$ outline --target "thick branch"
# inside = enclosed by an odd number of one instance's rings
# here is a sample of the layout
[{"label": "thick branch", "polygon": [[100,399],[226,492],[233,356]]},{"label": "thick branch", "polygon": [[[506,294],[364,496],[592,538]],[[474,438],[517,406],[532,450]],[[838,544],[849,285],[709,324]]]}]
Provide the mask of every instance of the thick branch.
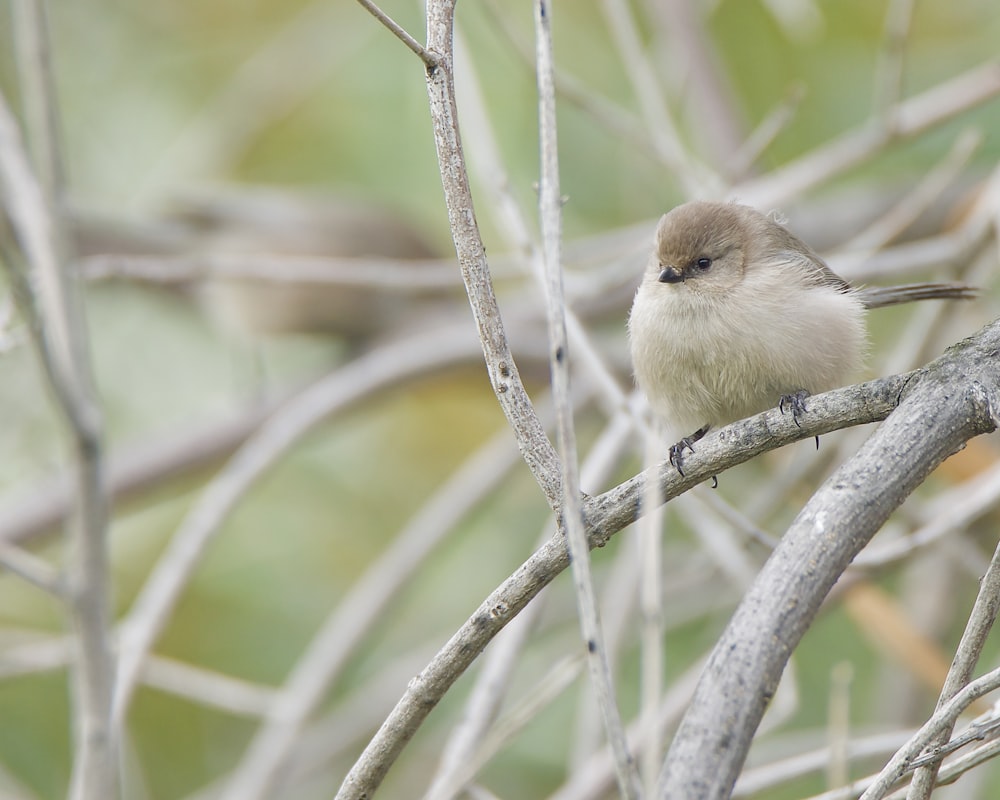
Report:
[{"label": "thick branch", "polygon": [[913,375],[902,387],[900,405],[854,457],[829,478],[794,521],[743,600],[709,660],[690,707],[676,735],[661,776],[660,797],[728,798],[744,761],[754,733],[789,658],[833,584],[897,506],[946,458],[960,449],[970,437],[995,430],[1000,420],[1000,321],[993,322],[977,336],[951,348],[947,354]]},{"label": "thick branch", "polygon": [[[810,398],[809,413],[802,417],[798,428],[790,417],[773,410],[715,431],[699,442],[697,451],[686,457],[684,478],[667,461],[588,501],[584,507],[591,547],[603,546],[615,534],[637,518],[644,479],[655,480],[665,502],[709,478],[771,449],[845,427],[885,420],[905,395],[909,410],[924,409],[926,425],[935,424],[925,403],[938,403],[938,397],[924,398],[918,390],[929,383],[941,391],[949,391],[940,379],[944,373],[953,373],[949,396],[953,398],[963,386],[967,403],[955,403],[949,418],[964,416],[970,421],[963,429],[966,438],[993,429],[997,420],[987,412],[982,386],[996,387],[998,382],[996,353],[1000,352],[1000,320],[922,370],[840,389]],[[400,752],[436,704],[498,632],[520,612],[535,596],[569,564],[564,535],[559,531],[483,602],[422,672],[411,681],[405,693],[345,779],[337,799],[370,797]],[[977,372],[988,373],[991,366],[995,372],[988,381]],[[904,456],[918,459],[918,450]],[[993,406],[1000,410],[1000,397]]]}]

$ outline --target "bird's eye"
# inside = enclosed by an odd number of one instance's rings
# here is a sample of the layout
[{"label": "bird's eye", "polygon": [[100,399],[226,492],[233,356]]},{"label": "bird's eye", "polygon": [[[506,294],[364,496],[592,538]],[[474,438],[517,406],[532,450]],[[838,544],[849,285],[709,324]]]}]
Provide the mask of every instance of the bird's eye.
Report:
[{"label": "bird's eye", "polygon": [[699,270],[704,271],[708,270],[712,264],[712,259],[706,257],[702,257],[696,260],[696,265]]}]

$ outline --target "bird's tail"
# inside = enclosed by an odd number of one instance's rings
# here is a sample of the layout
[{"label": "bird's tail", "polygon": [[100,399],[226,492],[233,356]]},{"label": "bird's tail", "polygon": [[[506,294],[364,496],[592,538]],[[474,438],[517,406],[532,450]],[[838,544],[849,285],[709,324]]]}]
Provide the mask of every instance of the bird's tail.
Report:
[{"label": "bird's tail", "polygon": [[913,284],[882,287],[864,287],[858,291],[858,296],[867,309],[876,308],[914,301],[933,299],[953,299],[966,300],[973,299],[979,295],[979,289],[965,284],[957,283],[919,283]]}]

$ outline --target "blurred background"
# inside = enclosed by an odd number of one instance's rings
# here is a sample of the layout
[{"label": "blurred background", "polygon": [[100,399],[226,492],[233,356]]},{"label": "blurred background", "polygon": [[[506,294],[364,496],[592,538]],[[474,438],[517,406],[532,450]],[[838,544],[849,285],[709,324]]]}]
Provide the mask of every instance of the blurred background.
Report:
[{"label": "blurred background", "polygon": [[[387,592],[385,604],[345,648],[270,797],[332,797],[353,761],[415,674],[477,606],[552,530],[544,500],[520,459],[489,385],[451,245],[420,62],[355,2],[69,2],[48,5],[76,272],[84,283],[91,349],[104,410],[114,499],[111,548],[114,618],[123,621],[170,541],[234,451],[295,393],[326,381],[326,412],[270,464],[210,537],[160,636],[131,708],[124,751],[126,798],[210,797],[244,761],[264,711],[326,619],[366,580]],[[600,493],[637,472],[643,440],[628,424],[609,427],[632,388],[623,326],[658,215],[693,195],[736,197],[786,214],[791,228],[857,281],[965,280],[985,288],[975,303],[890,309],[873,318],[869,377],[915,368],[997,316],[1000,110],[996,57],[1000,18],[989,0],[910,4],[845,0],[638,0],[632,3],[578,1],[554,4],[567,287],[589,339],[575,351],[580,453],[603,452],[584,469],[586,492]],[[838,590],[794,657],[750,760],[742,797],[806,798],[876,769],[930,712],[998,534],[1000,443],[994,436],[971,442],[901,508]],[[531,6],[526,3],[459,3],[458,99],[478,216],[519,367],[533,397],[545,408],[547,373],[540,295],[505,203],[512,200],[533,232],[538,167]],[[664,516],[664,650],[668,732],[700,663],[775,539],[822,480],[868,433],[848,430],[770,454],[673,503]],[[613,797],[613,779],[592,774],[602,742],[585,675],[571,585],[565,574],[546,593],[511,669],[501,712],[536,703],[484,756],[474,783],[500,798]],[[4,571],[0,575],[0,798],[56,798],[66,795],[72,760],[65,613],[54,596]],[[0,293],[0,535],[60,567],[69,447],[7,286]],[[593,556],[624,716],[639,709],[640,653],[635,588],[642,553],[628,529]],[[475,664],[428,720],[389,774],[379,797],[423,797],[477,677]],[[823,147],[858,130],[899,130],[940,113],[949,117],[919,135],[877,141],[853,161]],[[15,112],[22,111],[11,5],[0,4],[0,89]],[[988,765],[963,778],[950,797],[994,798],[1000,770]],[[369,576],[422,525],[429,530],[401,574]],[[385,0],[384,10],[422,39],[423,8],[409,0]],[[872,757],[840,762],[827,749],[849,737],[871,744]],[[767,768],[812,751],[812,766],[783,778]],[[893,103],[968,76],[895,116]],[[996,667],[1000,646],[992,644],[982,667]],[[806,164],[801,183],[782,169]]]}]

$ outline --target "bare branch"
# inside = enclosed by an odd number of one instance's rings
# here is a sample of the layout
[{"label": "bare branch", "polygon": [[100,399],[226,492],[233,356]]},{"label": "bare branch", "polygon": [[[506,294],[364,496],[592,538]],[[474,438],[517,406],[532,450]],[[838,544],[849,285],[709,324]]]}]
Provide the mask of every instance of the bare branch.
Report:
[{"label": "bare branch", "polygon": [[544,268],[553,396],[556,413],[557,437],[562,468],[562,503],[561,526],[565,529],[576,593],[581,632],[585,642],[591,681],[614,757],[620,795],[631,800],[640,796],[635,764],[629,752],[618,708],[597,606],[581,500],[576,440],[570,391],[570,356],[562,275],[561,250],[562,228],[552,44],[552,7],[548,0],[535,0],[535,11],[539,105],[540,163],[539,203],[542,238],[542,259]]},{"label": "bare branch", "polygon": [[682,186],[689,197],[698,197],[718,191],[722,184],[706,165],[700,163],[686,150],[664,100],[657,76],[641,42],[629,4],[621,0],[603,0],[602,7],[615,43],[638,98],[643,118],[658,152]]},{"label": "bare branch", "polygon": [[[657,482],[664,502],[717,474],[766,451],[844,427],[884,420],[905,399],[909,414],[925,409],[926,394],[946,383],[942,374],[949,371],[967,377],[954,379],[949,388],[951,414],[940,422],[952,439],[932,450],[929,458],[942,458],[964,439],[993,429],[997,422],[985,406],[981,387],[992,387],[999,378],[989,370],[997,366],[982,354],[1000,346],[1000,322],[996,322],[921,370],[829,392],[810,399],[810,410],[798,426],[775,409],[708,434],[685,462],[685,475],[681,477],[669,463],[664,463],[585,503],[585,512],[591,547],[601,546],[638,516],[643,484],[648,480]],[[487,644],[538,592],[568,566],[569,560],[564,537],[558,532],[486,599],[414,680],[343,782],[337,799],[370,797],[397,756],[432,709]],[[789,579],[811,580],[809,570],[789,570]],[[957,386],[966,386],[965,404],[955,401]],[[926,428],[910,427],[909,435],[926,435]],[[922,457],[917,449],[911,449],[906,457],[915,460]],[[931,396],[930,407],[937,409],[939,400]],[[964,425],[951,429],[958,416]],[[770,643],[770,631],[761,642]]]},{"label": "bare branch", "polygon": [[[115,733],[109,719],[113,674],[109,632],[108,569],[106,550],[107,515],[102,449],[103,418],[92,383],[86,330],[76,286],[65,274],[66,250],[59,212],[61,166],[58,162],[54,131],[50,127],[55,105],[49,80],[41,76],[34,87],[44,92],[37,102],[48,109],[38,114],[48,133],[41,133],[40,174],[47,184],[38,180],[29,165],[14,118],[0,96],[0,200],[17,239],[19,255],[32,277],[14,276],[15,281],[30,282],[32,293],[24,318],[39,321],[35,344],[72,442],[76,489],[75,515],[70,530],[70,550],[66,585],[77,650],[73,678],[76,707],[74,768],[70,796],[79,800],[99,800],[116,796]],[[40,61],[22,65],[26,72],[50,75],[47,60],[47,33],[41,7],[27,0],[23,10],[28,21],[22,32],[34,41],[25,50]]]},{"label": "bare branch", "polygon": [[908,763],[919,755],[925,748],[929,746],[940,731],[950,730],[958,716],[977,699],[1000,687],[1000,669],[991,672],[969,683],[936,711],[903,748],[898,751],[861,796],[859,800],[880,800],[906,771]]},{"label": "bare branch", "polygon": [[914,4],[913,0],[892,0],[888,5],[884,27],[883,40],[879,55],[879,62],[876,68],[874,98],[874,116],[884,125],[890,129],[894,126],[896,110],[903,93],[902,89],[905,61],[905,44],[912,22]]},{"label": "bare branch", "polygon": [[352,653],[405,585],[423,564],[432,550],[454,527],[517,464],[517,454],[510,441],[509,432],[505,430],[488,442],[462,464],[428,501],[331,612],[286,680],[268,709],[263,723],[227,784],[222,796],[223,800],[256,800],[274,795],[307,721],[320,705]]},{"label": "bare branch", "polygon": [[[462,721],[454,730],[443,752],[437,774],[426,794],[426,800],[444,800],[467,772],[466,764],[475,758],[480,742],[487,737],[489,728],[505,695],[514,672],[513,668],[543,606],[539,601],[530,605],[507,626],[487,653],[480,667],[475,688],[471,692]],[[629,417],[621,412],[606,427],[581,466],[581,484],[586,485],[599,485],[604,483],[625,446],[631,427]],[[551,518],[545,522],[540,538],[543,544],[555,522]]]},{"label": "bare branch", "polygon": [[477,224],[459,132],[453,73],[453,40],[454,0],[433,0],[427,4],[429,48],[441,56],[438,65],[427,70],[427,83],[434,134],[449,220],[461,271],[480,337],[492,386],[517,439],[519,448],[552,509],[559,507],[561,488],[559,459],[541,424],[525,390],[510,350],[494,292],[485,250]]},{"label": "bare branch", "polygon": [[754,733],[790,655],[814,617],[830,588],[895,507],[940,463],[973,436],[994,430],[1000,420],[1000,366],[992,355],[1000,344],[999,320],[915,374],[900,387],[900,405],[851,460],[837,470],[799,514],[745,596],[712,654],[692,703],[665,761],[660,788],[662,797],[697,796],[709,800],[727,798],[740,771]]},{"label": "bare branch", "polygon": [[439,60],[437,55],[423,46],[411,35],[383,11],[371,0],[357,0],[365,8],[413,52],[420,57],[428,69],[432,69],[438,66]]},{"label": "bare branch", "polygon": [[[938,711],[961,690],[971,679],[987,637],[1000,610],[1000,544],[998,544],[988,569],[981,581],[979,592],[943,687],[937,705]],[[940,759],[920,768],[915,772],[906,800],[927,800],[933,790],[940,765]],[[944,725],[930,743],[930,747],[947,742],[952,730],[951,725]]]}]

